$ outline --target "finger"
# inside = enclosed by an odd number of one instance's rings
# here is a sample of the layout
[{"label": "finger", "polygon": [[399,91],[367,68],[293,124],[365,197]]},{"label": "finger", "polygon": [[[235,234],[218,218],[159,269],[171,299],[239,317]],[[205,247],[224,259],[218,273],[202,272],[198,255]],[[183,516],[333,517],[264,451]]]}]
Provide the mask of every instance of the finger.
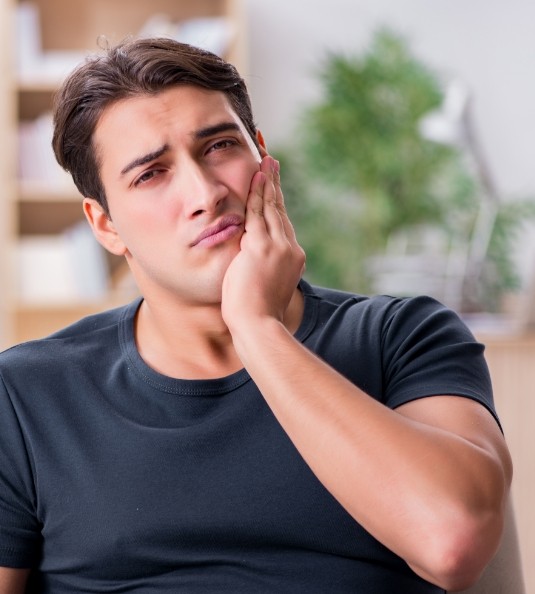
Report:
[{"label": "finger", "polygon": [[246,204],[245,218],[244,227],[246,232],[261,232],[266,233],[266,224],[264,216],[264,190],[267,180],[265,173],[261,171],[255,173],[252,179],[250,190]]},{"label": "finger", "polygon": [[272,157],[268,156],[261,162],[261,170],[266,176],[266,182],[264,186],[263,199],[263,214],[269,234],[273,237],[277,235],[285,236],[285,230],[280,211],[275,183],[276,167],[275,161]]},{"label": "finger", "polygon": [[276,193],[276,199],[277,207],[283,211],[286,211],[285,206],[284,199],[281,186],[280,173],[280,165],[279,161],[275,160],[274,162],[274,166],[273,179],[275,187]]},{"label": "finger", "polygon": [[285,204],[281,185],[280,174],[280,162],[275,161],[273,178],[276,195],[276,204],[280,214],[284,229],[286,235],[291,242],[296,242],[295,230],[288,216]]}]

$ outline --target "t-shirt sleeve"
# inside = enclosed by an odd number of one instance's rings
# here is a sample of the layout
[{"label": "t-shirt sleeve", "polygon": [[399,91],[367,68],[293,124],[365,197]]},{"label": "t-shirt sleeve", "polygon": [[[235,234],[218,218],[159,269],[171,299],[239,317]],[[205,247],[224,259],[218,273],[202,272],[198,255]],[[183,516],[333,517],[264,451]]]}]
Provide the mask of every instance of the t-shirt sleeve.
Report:
[{"label": "t-shirt sleeve", "polygon": [[22,568],[33,567],[39,554],[40,532],[35,510],[35,491],[32,471],[26,443],[14,408],[4,383],[0,375],[0,566]]},{"label": "t-shirt sleeve", "polygon": [[467,397],[479,402],[489,410],[499,423],[494,406],[490,375],[484,356],[484,346],[478,342],[458,315],[435,300],[426,296],[394,301],[384,319],[382,338],[383,366],[385,397],[387,405],[394,408],[412,400],[433,395],[454,395]]}]

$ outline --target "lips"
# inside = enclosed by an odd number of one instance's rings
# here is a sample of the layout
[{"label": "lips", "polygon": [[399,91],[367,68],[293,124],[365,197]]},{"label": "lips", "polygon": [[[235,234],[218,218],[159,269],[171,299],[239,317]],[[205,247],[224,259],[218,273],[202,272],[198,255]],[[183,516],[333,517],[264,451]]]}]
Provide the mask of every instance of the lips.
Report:
[{"label": "lips", "polygon": [[224,241],[232,236],[242,228],[243,224],[243,219],[238,215],[227,215],[219,220],[216,224],[203,230],[194,240],[191,245],[192,247],[201,244],[212,245]]}]

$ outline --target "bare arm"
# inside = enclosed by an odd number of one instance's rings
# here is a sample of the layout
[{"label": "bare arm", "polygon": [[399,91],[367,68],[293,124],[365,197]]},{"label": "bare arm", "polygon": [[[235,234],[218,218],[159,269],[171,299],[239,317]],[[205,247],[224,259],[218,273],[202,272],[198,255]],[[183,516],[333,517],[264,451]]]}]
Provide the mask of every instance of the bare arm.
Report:
[{"label": "bare arm", "polygon": [[24,594],[27,580],[30,570],[28,569],[17,569],[4,567],[0,567],[0,594]]},{"label": "bare arm", "polygon": [[421,399],[392,411],[365,394],[301,345],[285,327],[283,320],[303,265],[303,256],[284,210],[276,170],[272,175],[269,158],[262,163],[261,173],[253,180],[242,250],[229,268],[223,289],[223,313],[239,356],[284,429],[318,478],[354,518],[385,545],[403,558],[422,577],[447,589],[460,589],[475,581],[497,548],[502,530],[504,504],[511,478],[511,463],[503,438],[494,420],[482,406],[467,399],[448,396]]}]

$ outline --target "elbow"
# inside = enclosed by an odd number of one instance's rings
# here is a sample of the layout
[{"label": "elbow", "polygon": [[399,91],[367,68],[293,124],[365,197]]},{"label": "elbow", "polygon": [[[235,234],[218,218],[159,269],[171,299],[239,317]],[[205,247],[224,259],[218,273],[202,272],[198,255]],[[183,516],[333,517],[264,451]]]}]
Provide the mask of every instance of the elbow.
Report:
[{"label": "elbow", "polygon": [[476,583],[480,577],[487,563],[493,555],[490,555],[488,559],[483,560],[481,553],[474,554],[474,551],[467,551],[460,545],[456,550],[446,551],[436,563],[432,571],[433,575],[430,581],[448,592],[454,592],[467,589]]},{"label": "elbow", "polygon": [[433,542],[426,552],[426,569],[422,571],[415,570],[421,577],[447,591],[452,592],[467,589],[479,580],[483,571],[497,551],[503,530],[503,515],[499,513],[487,513],[485,518],[466,518],[459,522],[450,524],[439,534],[434,535]]},{"label": "elbow", "polygon": [[427,566],[432,577],[428,580],[449,592],[453,592],[467,589],[477,582],[486,567],[497,552],[503,534],[505,519],[505,512],[510,476],[504,473],[485,490],[480,490],[487,495],[474,500],[468,505],[456,507],[453,513],[443,516],[439,526],[435,526],[430,547],[427,552]]}]

